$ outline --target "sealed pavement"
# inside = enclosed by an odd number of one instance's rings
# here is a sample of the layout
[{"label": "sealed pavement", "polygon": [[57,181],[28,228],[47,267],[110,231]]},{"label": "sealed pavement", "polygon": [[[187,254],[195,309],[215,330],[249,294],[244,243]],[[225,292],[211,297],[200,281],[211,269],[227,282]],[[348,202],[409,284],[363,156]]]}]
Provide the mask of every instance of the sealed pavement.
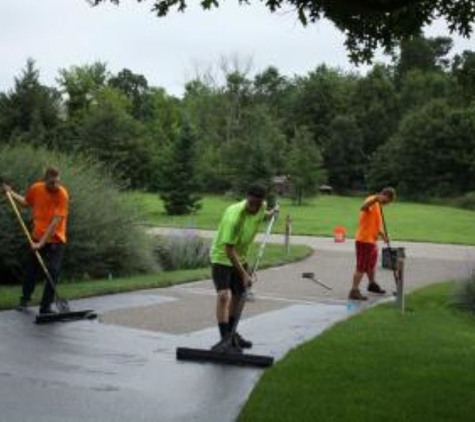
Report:
[{"label": "sealed pavement", "polygon": [[[214,291],[210,280],[174,287],[101,297],[71,302],[72,307],[76,310],[93,308],[101,314],[99,321],[81,321],[37,326],[33,324],[36,308],[27,313],[8,311],[0,313],[0,422],[32,421],[38,422],[71,421],[233,421],[264,370],[256,369],[175,361],[175,350],[178,346],[208,348],[219,339],[214,320]],[[314,337],[336,322],[348,317],[346,300],[354,264],[353,242],[335,243],[330,239],[294,237],[292,242],[309,244],[316,249],[315,254],[305,261],[260,272],[258,282],[254,288],[256,300],[246,305],[240,332],[255,342],[251,353],[271,355],[278,360],[294,347]],[[398,242],[397,246],[405,246],[407,254],[405,280],[408,290],[442,280],[467,278],[475,261],[475,247]],[[392,272],[379,269],[379,282],[391,292],[394,284]],[[314,272],[318,279],[333,288],[330,292],[300,275],[308,271]],[[271,241],[283,241],[278,235]]]}]

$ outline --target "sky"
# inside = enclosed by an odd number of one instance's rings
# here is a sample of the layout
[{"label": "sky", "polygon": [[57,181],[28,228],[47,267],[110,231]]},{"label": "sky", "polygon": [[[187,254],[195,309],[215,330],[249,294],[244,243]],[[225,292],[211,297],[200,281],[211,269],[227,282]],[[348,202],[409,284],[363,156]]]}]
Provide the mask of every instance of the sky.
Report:
[{"label": "sky", "polygon": [[[120,6],[106,3],[92,8],[86,0],[0,0],[0,91],[5,92],[13,87],[15,77],[19,76],[29,57],[34,59],[39,70],[41,83],[51,86],[55,85],[59,69],[101,61],[106,63],[109,71],[116,73],[125,68],[145,76],[151,86],[163,87],[170,95],[182,96],[186,82],[208,71],[219,79],[221,62],[238,63],[241,69],[248,69],[251,76],[270,66],[275,66],[281,74],[288,76],[304,75],[322,64],[348,71],[365,72],[367,67],[356,67],[349,62],[344,46],[344,36],[330,22],[323,20],[305,27],[299,23],[294,13],[284,12],[271,13],[261,2],[255,1],[250,5],[238,5],[238,0],[222,0],[220,8],[204,12],[197,4],[198,0],[189,0],[190,5],[184,14],[174,11],[164,18],[158,18],[150,11],[152,0],[139,3],[135,0],[122,0]],[[453,36],[455,42],[454,53],[459,53],[466,49],[475,50],[475,41]],[[438,22],[426,31],[427,36],[445,36],[449,34],[443,22]],[[377,61],[386,60],[382,54],[377,54]]]}]

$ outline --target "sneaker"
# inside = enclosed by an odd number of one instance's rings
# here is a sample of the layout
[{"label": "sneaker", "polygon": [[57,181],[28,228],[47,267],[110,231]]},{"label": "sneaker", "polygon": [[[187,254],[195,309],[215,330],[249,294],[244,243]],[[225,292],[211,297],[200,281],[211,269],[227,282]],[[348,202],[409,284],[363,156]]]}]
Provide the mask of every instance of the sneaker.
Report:
[{"label": "sneaker", "polygon": [[369,283],[367,288],[368,292],[376,293],[379,294],[383,294],[387,292],[379,286],[380,285],[375,282],[370,282],[372,283]]},{"label": "sneaker", "polygon": [[51,314],[56,314],[57,312],[52,309],[51,306],[46,306],[44,307],[40,307],[39,312],[40,315]]},{"label": "sneaker", "polygon": [[367,297],[362,295],[361,292],[357,289],[352,289],[349,294],[348,299],[353,300],[360,300],[364,301],[367,300]]},{"label": "sneaker", "polygon": [[243,338],[240,334],[236,332],[234,335],[233,342],[234,345],[238,345],[241,348],[252,348],[252,342]]},{"label": "sneaker", "polygon": [[222,339],[222,340],[212,347],[211,350],[216,352],[230,354],[242,354],[242,348],[238,345],[231,341],[226,341],[226,339]]},{"label": "sneaker", "polygon": [[28,305],[28,301],[24,299],[20,299],[20,301],[16,309],[19,311],[25,311],[27,309]]}]

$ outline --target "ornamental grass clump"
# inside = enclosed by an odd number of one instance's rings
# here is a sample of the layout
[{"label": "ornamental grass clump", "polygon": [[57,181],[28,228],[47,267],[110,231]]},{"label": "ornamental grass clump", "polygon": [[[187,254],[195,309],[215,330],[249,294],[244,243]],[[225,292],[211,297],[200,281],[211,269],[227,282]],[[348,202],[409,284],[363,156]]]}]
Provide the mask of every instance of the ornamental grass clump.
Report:
[{"label": "ornamental grass clump", "polygon": [[180,269],[190,269],[206,267],[209,263],[209,257],[211,242],[209,239],[204,239],[200,237],[192,231],[187,230],[180,234],[155,237],[155,251],[158,260],[162,268],[168,271]]},{"label": "ornamental grass clump", "polygon": [[456,286],[451,303],[455,307],[468,312],[475,314],[475,270],[472,270],[470,276],[466,280],[459,283]]}]

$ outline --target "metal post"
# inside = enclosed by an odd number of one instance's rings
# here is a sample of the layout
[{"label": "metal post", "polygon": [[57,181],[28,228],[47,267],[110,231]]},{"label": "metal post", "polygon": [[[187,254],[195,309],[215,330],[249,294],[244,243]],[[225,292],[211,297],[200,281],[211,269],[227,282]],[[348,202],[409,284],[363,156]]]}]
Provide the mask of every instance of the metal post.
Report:
[{"label": "metal post", "polygon": [[286,215],[285,226],[285,239],[284,237],[285,251],[286,255],[289,255],[290,251],[290,239],[292,228],[292,220],[290,215]]},{"label": "metal post", "polygon": [[396,301],[403,314],[405,310],[404,291],[404,257],[405,259],[403,252],[398,254],[396,270],[398,275],[397,278],[398,282],[396,288]]}]

